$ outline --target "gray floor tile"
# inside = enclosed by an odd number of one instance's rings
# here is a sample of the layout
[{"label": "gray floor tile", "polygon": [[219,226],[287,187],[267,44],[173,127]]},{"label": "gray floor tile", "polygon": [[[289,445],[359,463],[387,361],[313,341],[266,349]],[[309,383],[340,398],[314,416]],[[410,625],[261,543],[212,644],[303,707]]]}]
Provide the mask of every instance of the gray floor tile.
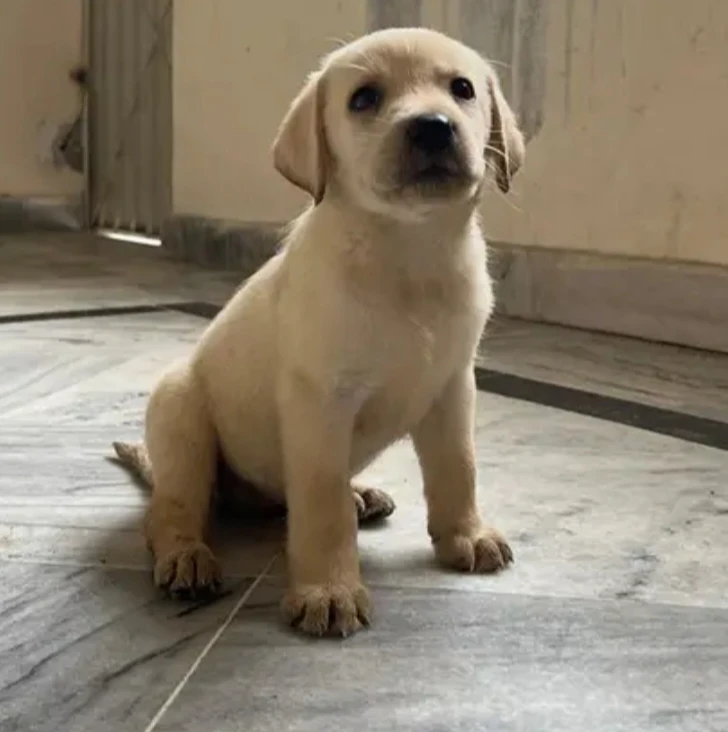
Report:
[{"label": "gray floor tile", "polygon": [[[109,460],[112,439],[127,439],[139,436],[136,428],[108,427],[4,426],[0,427],[0,558],[26,562],[47,562],[68,565],[136,568],[150,571],[150,556],[141,530],[148,492],[135,483],[122,468]],[[227,522],[215,531],[215,547],[223,561],[227,577],[256,576],[280,548],[282,528],[275,524],[256,527]]]},{"label": "gray floor tile", "polygon": [[156,728],[167,732],[224,732],[358,730],[533,732],[723,732],[728,726],[728,645],[728,610],[682,608],[626,602],[596,602],[406,589],[377,589],[374,594],[377,611],[374,627],[346,641],[308,641],[280,626],[276,609],[281,592],[272,585],[258,588]]},{"label": "gray floor tile", "polygon": [[172,310],[141,313],[127,313],[119,315],[23,322],[0,324],[0,333],[5,344],[12,344],[16,348],[54,345],[57,349],[68,346],[96,348],[97,350],[123,348],[140,354],[160,345],[176,344],[188,349],[194,345],[208,324],[207,320]]},{"label": "gray floor tile", "polygon": [[108,281],[101,277],[88,278],[78,277],[44,283],[33,282],[30,288],[23,282],[3,283],[0,289],[0,315],[5,316],[63,310],[79,310],[104,307],[118,307],[128,305],[151,305],[159,303],[160,299],[156,294],[145,291],[138,287]]},{"label": "gray floor tile", "polygon": [[159,596],[146,573],[0,563],[0,576],[4,589],[0,607],[0,732],[100,732],[104,730],[141,732],[212,637],[248,584],[242,581],[232,587],[229,595],[210,605],[177,603]]},{"label": "gray floor tile", "polygon": [[0,335],[3,345],[0,355],[0,415],[16,424],[88,424],[92,423],[141,425],[149,391],[169,364],[190,352],[204,325],[200,318],[175,312],[162,312],[132,315],[27,323],[0,324]]},{"label": "gray floor tile", "polygon": [[42,235],[6,236],[0,237],[0,315],[7,315],[62,310],[149,304],[190,300],[203,300],[223,304],[239,285],[240,277],[234,273],[209,271],[170,259],[159,249],[120,243],[83,234],[46,234]]}]

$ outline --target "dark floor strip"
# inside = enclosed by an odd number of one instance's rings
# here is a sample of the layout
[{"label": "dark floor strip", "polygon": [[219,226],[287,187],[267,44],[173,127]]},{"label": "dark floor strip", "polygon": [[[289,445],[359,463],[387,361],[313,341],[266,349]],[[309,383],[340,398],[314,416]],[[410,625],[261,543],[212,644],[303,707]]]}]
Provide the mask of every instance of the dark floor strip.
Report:
[{"label": "dark floor strip", "polygon": [[0,315],[0,325],[4,324],[67,319],[76,319],[157,312],[171,309],[182,310],[189,303],[174,303],[170,304],[146,305],[80,309]]},{"label": "dark floor strip", "polygon": [[721,422],[626,400],[476,367],[476,381],[479,390],[613,422],[728,451],[728,423]]},{"label": "dark floor strip", "polygon": [[172,306],[171,307],[175,310],[187,314],[209,319],[211,319],[215,317],[221,309],[221,307],[213,304],[201,302],[190,302]]}]

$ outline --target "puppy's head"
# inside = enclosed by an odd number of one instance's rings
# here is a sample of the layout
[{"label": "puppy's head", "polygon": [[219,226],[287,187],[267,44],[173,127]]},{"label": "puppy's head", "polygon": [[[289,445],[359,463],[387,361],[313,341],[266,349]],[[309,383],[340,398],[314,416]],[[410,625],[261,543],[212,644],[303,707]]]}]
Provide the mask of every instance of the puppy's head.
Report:
[{"label": "puppy's head", "polygon": [[288,180],[310,193],[318,204],[327,191],[340,192],[363,207],[395,215],[429,208],[457,200],[475,200],[488,175],[493,174],[500,190],[509,191],[511,179],[524,160],[524,141],[513,114],[504,98],[494,69],[473,50],[439,33],[423,29],[389,29],[371,34],[330,54],[296,97],[283,121],[274,145],[275,166]]}]

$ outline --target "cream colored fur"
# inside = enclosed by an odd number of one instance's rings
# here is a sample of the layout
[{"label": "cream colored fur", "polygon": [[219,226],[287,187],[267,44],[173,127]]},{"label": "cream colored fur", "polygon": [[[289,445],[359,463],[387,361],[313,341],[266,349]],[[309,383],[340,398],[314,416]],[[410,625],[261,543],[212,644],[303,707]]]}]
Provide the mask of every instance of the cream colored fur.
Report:
[{"label": "cream colored fur", "polygon": [[[310,78],[284,120],[274,146],[274,161],[281,174],[310,193],[314,202],[290,227],[283,249],[247,282],[213,321],[188,359],[171,367],[152,393],[146,419],[146,450],[118,445],[121,457],[138,468],[148,459],[146,478],[154,485],[146,527],[158,585],[177,590],[203,590],[218,583],[219,567],[205,540],[218,456],[271,497],[286,503],[288,511],[289,590],[282,607],[287,620],[309,634],[348,634],[370,621],[370,600],[361,578],[357,553],[357,512],[350,481],[393,442],[411,435],[420,461],[428,510],[428,530],[441,563],[465,571],[490,572],[506,566],[513,558],[505,540],[482,520],[477,509],[474,446],[474,352],[493,304],[485,248],[476,212],[481,191],[493,177],[504,192],[523,158],[523,140],[493,71],[476,53],[439,33],[402,28],[374,33],[332,53]],[[457,126],[457,181],[440,188],[401,183],[408,166],[403,148],[407,120],[422,113],[445,114]],[[354,89],[375,82],[384,93],[380,108],[364,115],[352,113],[346,105]],[[449,84],[454,76],[472,81],[475,100],[454,99]]]}]

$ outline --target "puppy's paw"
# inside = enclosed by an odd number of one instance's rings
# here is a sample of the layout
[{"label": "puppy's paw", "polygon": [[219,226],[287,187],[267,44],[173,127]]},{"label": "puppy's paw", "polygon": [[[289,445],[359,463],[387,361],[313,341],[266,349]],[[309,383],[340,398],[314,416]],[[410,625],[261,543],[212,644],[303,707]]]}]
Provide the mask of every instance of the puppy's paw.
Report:
[{"label": "puppy's paw", "polygon": [[379,521],[385,519],[393,513],[396,507],[395,502],[388,493],[378,489],[353,486],[353,492],[359,523],[369,523]]},{"label": "puppy's paw", "polygon": [[188,598],[203,594],[215,594],[221,589],[221,576],[218,562],[209,548],[201,542],[183,544],[156,562],[154,572],[154,579],[157,586],[180,598]]},{"label": "puppy's paw", "polygon": [[464,572],[491,573],[505,569],[507,565],[513,562],[513,553],[504,537],[494,529],[489,527],[483,527],[469,535],[461,534],[452,534],[443,536],[434,542],[434,546],[437,558],[445,566]]},{"label": "puppy's paw", "polygon": [[307,634],[320,637],[325,635],[346,637],[369,625],[371,616],[371,609],[369,593],[364,586],[358,583],[352,584],[337,583],[329,585],[311,585],[294,588],[289,591],[282,603],[282,613],[287,623]]}]

